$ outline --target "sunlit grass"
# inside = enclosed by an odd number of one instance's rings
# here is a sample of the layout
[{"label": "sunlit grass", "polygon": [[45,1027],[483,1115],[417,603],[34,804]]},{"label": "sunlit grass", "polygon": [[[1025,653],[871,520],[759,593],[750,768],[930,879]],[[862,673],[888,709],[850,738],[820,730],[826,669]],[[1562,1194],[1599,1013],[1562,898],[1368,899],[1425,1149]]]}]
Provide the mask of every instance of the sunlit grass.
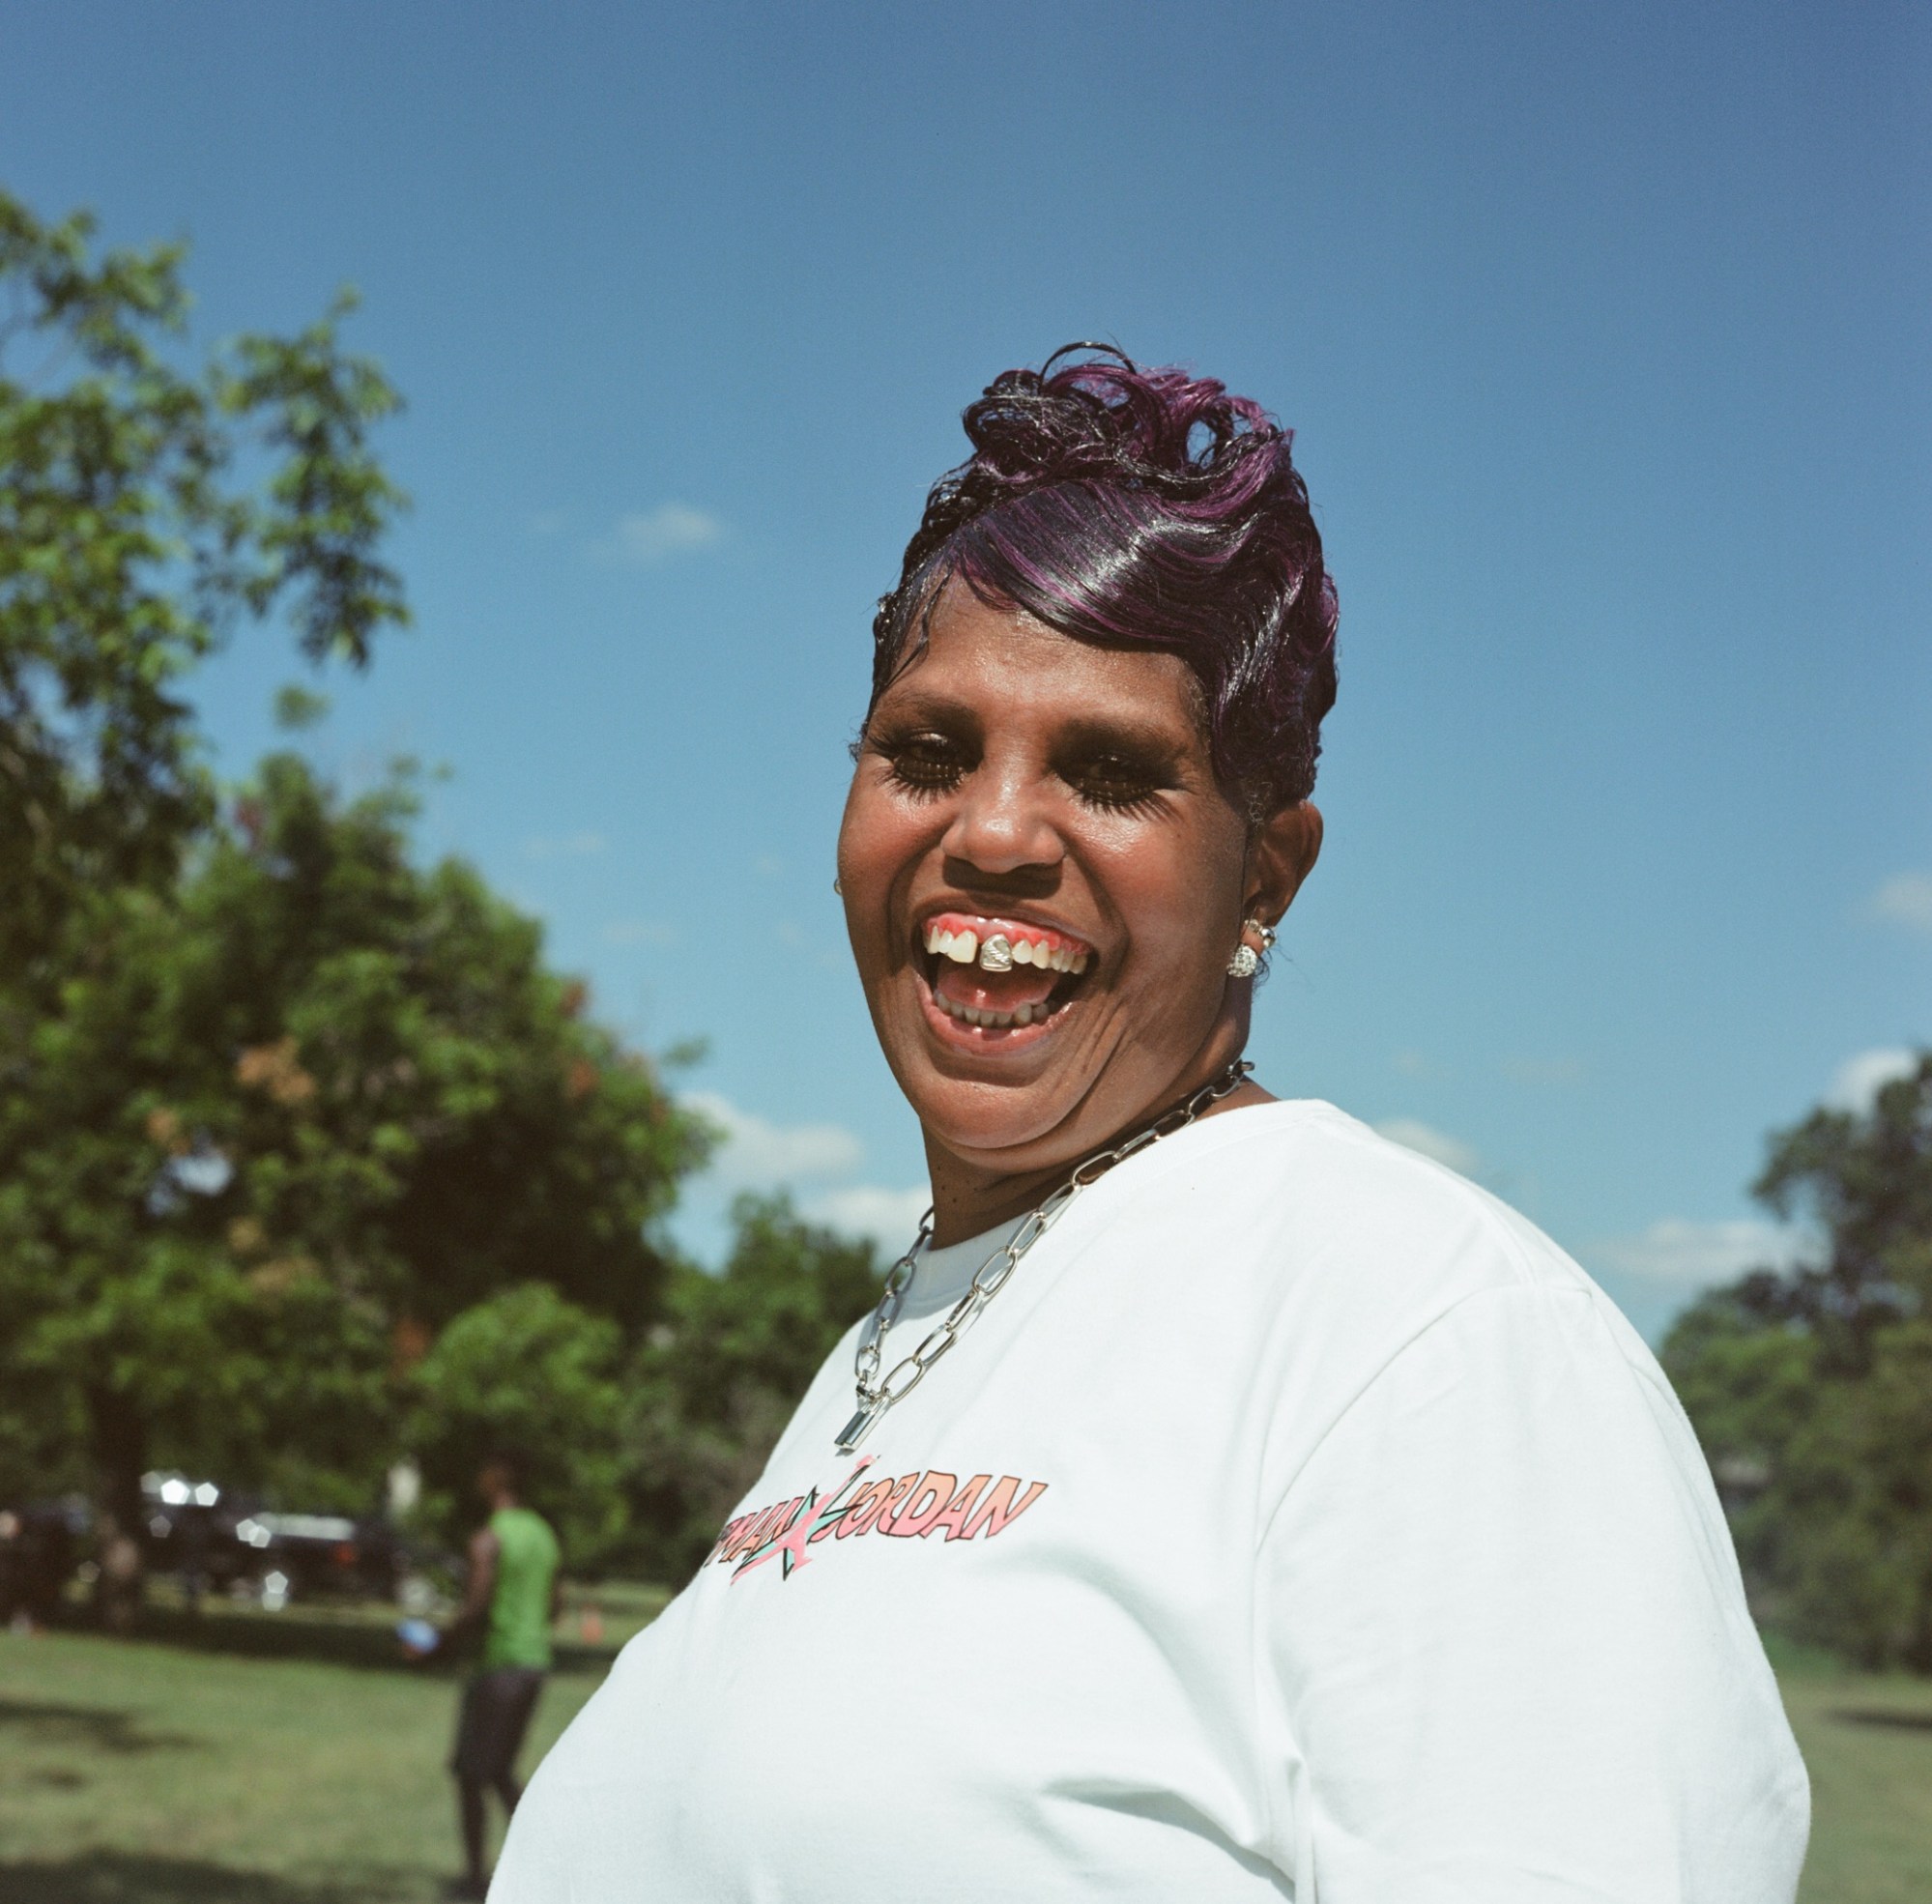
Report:
[{"label": "sunlit grass", "polygon": [[[157,1635],[125,1643],[79,1632],[0,1636],[0,1897],[26,1904],[426,1904],[456,1866],[452,1803],[445,1771],[457,1680],[399,1663],[381,1608],[267,1615],[221,1608],[199,1620],[161,1608]],[[1779,1654],[1785,1696],[1813,1778],[1817,1820],[1802,1904],[1921,1904],[1932,1895],[1932,1683],[1849,1674],[1817,1658]],[[656,1612],[664,1597],[655,1589],[613,1589],[595,1595],[604,1641],[584,1645],[579,1606],[565,1616],[566,1644],[535,1722],[524,1764],[532,1766],[593,1688],[615,1645]]]},{"label": "sunlit grass", "polygon": [[[457,1865],[452,1797],[446,1770],[458,1679],[402,1665],[386,1630],[395,1616],[377,1611],[299,1617],[222,1610],[194,1623],[163,1614],[164,1638],[121,1642],[82,1633],[0,1634],[0,1895],[11,1904],[412,1904],[434,1897]],[[600,1680],[612,1646],[662,1604],[661,1593],[633,1591],[599,1597],[607,1643],[567,1648],[542,1699],[523,1763],[531,1768]]]},{"label": "sunlit grass", "polygon": [[1775,1650],[1788,1712],[1810,1772],[1813,1789],[1813,1832],[1800,1904],[1925,1904],[1932,1896],[1932,1682],[1894,1676],[1860,1675],[1837,1668],[1827,1659]]}]

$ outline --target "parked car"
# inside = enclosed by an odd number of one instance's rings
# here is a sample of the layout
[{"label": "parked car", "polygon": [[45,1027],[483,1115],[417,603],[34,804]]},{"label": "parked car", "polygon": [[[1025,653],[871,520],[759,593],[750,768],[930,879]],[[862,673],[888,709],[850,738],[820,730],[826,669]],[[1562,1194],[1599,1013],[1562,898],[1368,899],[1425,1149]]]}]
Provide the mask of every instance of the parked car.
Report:
[{"label": "parked car", "polygon": [[180,1473],[158,1472],[142,1477],[149,1568],[180,1575],[191,1596],[211,1590],[258,1598],[263,1605],[274,1610],[294,1599],[397,1599],[404,1583],[438,1557],[420,1551],[384,1517],[270,1510],[257,1497]]}]

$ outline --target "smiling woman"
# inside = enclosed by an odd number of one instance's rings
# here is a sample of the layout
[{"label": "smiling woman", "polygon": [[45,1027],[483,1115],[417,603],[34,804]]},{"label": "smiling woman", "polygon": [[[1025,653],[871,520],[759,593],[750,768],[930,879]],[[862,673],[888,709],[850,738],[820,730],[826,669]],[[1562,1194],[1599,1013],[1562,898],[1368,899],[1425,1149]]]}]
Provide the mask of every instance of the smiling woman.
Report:
[{"label": "smiling woman", "polygon": [[937,485],[875,624],[875,678],[838,847],[850,938],[879,1042],[925,1135],[934,1208],[869,1315],[833,1354],[694,1582],[637,1642],[540,1772],[516,1818],[494,1896],[512,1904],[675,1897],[858,1904],[901,1896],[1336,1904],[1782,1904],[1796,1890],[1807,1793],[1697,1445],[1651,1355],[1579,1269],[1514,1211],[1319,1102],[1273,1100],[1243,1060],[1258,966],[1322,844],[1312,791],[1321,719],[1334,701],[1336,600],[1286,431],[1219,384],[1105,355],[1001,376],[965,417],[974,455]]}]

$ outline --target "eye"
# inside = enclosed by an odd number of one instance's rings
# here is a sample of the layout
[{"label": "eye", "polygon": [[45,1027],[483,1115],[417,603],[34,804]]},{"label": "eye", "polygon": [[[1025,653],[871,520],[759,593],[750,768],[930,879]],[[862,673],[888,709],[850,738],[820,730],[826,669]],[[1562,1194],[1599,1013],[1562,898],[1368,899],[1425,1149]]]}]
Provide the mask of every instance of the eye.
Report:
[{"label": "eye", "polygon": [[873,743],[886,763],[890,780],[913,793],[936,794],[956,786],[972,764],[966,748],[958,739],[937,732],[926,731],[880,736]]},{"label": "eye", "polygon": [[1149,764],[1119,753],[1107,752],[1088,756],[1070,765],[1063,777],[1081,798],[1091,805],[1112,811],[1131,811],[1149,807],[1168,784],[1168,777]]}]

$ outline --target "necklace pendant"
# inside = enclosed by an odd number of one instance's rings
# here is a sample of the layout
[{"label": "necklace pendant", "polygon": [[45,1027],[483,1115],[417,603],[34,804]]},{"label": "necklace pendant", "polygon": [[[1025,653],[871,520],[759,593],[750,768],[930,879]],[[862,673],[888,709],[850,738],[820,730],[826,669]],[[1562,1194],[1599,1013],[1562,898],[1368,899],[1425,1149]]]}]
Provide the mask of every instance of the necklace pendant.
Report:
[{"label": "necklace pendant", "polygon": [[863,1402],[836,1437],[835,1448],[839,1455],[849,1455],[852,1453],[883,1412],[886,1405],[883,1397],[870,1401]]}]

